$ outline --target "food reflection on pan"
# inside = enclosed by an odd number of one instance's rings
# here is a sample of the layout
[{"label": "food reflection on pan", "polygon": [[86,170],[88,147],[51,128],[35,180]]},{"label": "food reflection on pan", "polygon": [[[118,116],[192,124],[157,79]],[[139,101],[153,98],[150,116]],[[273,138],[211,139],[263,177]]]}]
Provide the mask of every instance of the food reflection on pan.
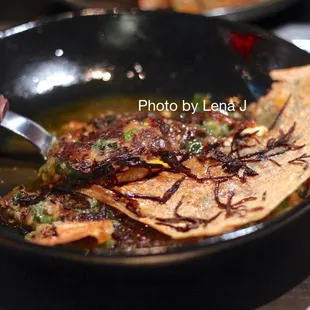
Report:
[{"label": "food reflection on pan", "polygon": [[25,237],[28,241],[39,245],[52,246],[80,241],[87,242],[88,247],[99,246],[111,249],[131,249],[167,245],[174,245],[219,235],[245,227],[281,214],[293,208],[308,196],[310,171],[308,161],[310,157],[310,137],[306,134],[310,112],[310,66],[279,70],[270,72],[274,82],[270,91],[255,104],[251,104],[245,112],[238,108],[238,101],[234,102],[237,108],[233,111],[216,111],[204,108],[213,105],[208,95],[196,95],[193,101],[199,105],[197,113],[109,113],[95,117],[88,122],[73,121],[62,128],[63,133],[51,148],[46,163],[39,169],[39,181],[30,187],[22,185],[14,189],[1,199],[2,211],[8,220],[27,229]]}]

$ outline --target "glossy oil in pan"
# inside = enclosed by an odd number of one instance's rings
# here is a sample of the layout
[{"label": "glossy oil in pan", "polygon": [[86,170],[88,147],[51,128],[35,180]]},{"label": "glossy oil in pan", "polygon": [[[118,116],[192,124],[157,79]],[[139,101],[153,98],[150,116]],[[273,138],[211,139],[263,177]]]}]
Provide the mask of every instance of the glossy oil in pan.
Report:
[{"label": "glossy oil in pan", "polygon": [[[250,102],[255,100],[266,92],[271,83],[268,72],[273,69],[304,65],[310,62],[310,55],[288,43],[260,30],[214,18],[167,12],[137,12],[116,14],[110,13],[100,15],[101,11],[87,10],[77,15],[69,14],[53,20],[31,23],[0,33],[0,69],[0,93],[8,98],[14,111],[39,120],[49,115],[56,117],[55,112],[67,105],[74,109],[75,102],[103,96],[141,96],[141,100],[148,96],[189,98],[196,92],[212,92],[214,99],[223,100],[229,96],[240,95]],[[52,257],[65,260],[118,268],[124,268],[164,266],[185,262],[198,257],[205,259],[224,250],[231,251],[249,241],[255,242],[266,237],[272,231],[281,229],[289,222],[293,222],[308,212],[309,206],[306,201],[285,215],[233,232],[188,245],[182,245],[170,248],[166,247],[139,250],[129,253],[118,251],[109,252],[105,250],[85,251],[73,249],[69,246],[50,248],[45,248],[27,243],[17,231],[9,227],[0,227],[0,245],[40,257]],[[32,173],[40,163],[34,160],[32,149],[18,158],[16,150],[5,158],[9,150],[10,136],[3,129],[1,133],[2,149],[1,166],[5,170],[8,161],[25,162],[26,158],[31,164]],[[13,170],[4,177],[0,185],[1,194],[7,192],[9,188],[22,182],[22,177],[17,177]],[[250,38],[253,45],[242,44]],[[29,171],[23,173],[24,177],[29,175]]]}]

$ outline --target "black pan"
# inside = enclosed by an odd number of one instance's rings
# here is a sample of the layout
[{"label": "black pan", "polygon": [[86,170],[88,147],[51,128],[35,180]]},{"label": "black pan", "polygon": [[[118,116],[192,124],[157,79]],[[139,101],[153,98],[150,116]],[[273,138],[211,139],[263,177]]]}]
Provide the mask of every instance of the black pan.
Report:
[{"label": "black pan", "polygon": [[[10,100],[12,110],[33,118],[37,120],[46,119],[46,115],[55,118],[55,110],[83,99],[123,94],[128,95],[172,97],[189,98],[196,92],[212,92],[214,99],[223,100],[228,96],[240,95],[249,102],[256,99],[267,91],[271,83],[268,73],[272,69],[303,65],[310,63],[310,55],[294,46],[263,31],[240,24],[212,18],[167,12],[143,12],[99,15],[100,11],[91,10],[75,16],[69,14],[53,20],[31,23],[1,33],[0,46],[0,92]],[[56,258],[60,261],[81,263],[104,267],[113,270],[117,268],[136,269],[178,265],[198,259],[211,265],[212,257],[226,258],[227,254],[243,248],[247,243],[256,244],[269,238],[271,232],[284,230],[288,222],[292,225],[309,212],[309,205],[307,201],[287,214],[219,237],[210,238],[198,243],[171,248],[158,248],[151,251],[138,251],[131,253],[111,252],[87,252],[66,247],[45,248],[27,243],[18,231],[10,227],[0,227],[0,245],[15,252],[28,254],[33,258]],[[18,153],[18,144],[12,143],[11,138],[7,132],[1,130],[0,194],[5,194],[11,187],[26,181],[34,176],[34,170],[41,162],[31,149],[21,149]],[[91,68],[104,68],[112,72],[111,80],[103,81],[90,78],[89,72]],[[145,77],[141,79],[137,74],[132,78],[128,78],[128,73],[137,62],[142,66]],[[249,46],[248,42],[254,42],[253,46]]]}]

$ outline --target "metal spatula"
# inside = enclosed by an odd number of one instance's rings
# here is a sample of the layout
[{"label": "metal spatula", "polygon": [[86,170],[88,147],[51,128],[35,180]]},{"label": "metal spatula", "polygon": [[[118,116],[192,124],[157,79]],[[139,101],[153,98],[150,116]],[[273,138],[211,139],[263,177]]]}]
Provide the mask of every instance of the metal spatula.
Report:
[{"label": "metal spatula", "polygon": [[56,140],[56,137],[52,135],[48,132],[41,126],[35,122],[27,118],[17,114],[9,110],[9,104],[8,100],[3,97],[0,97],[0,125],[5,128],[17,134],[27,140],[35,146],[40,152],[42,156],[46,159],[47,155],[52,143]]}]

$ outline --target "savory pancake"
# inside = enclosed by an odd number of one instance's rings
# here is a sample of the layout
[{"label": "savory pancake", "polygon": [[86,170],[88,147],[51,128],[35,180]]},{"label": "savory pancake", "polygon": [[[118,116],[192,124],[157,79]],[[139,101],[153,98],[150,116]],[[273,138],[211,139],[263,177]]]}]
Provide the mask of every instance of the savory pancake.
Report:
[{"label": "savory pancake", "polygon": [[166,169],[169,164],[169,158],[173,156],[187,158],[212,144],[219,143],[233,132],[254,124],[250,121],[237,119],[233,117],[226,116],[218,112],[206,113],[198,112],[195,116],[183,115],[178,119],[172,119],[149,114],[111,115],[96,118],[83,126],[76,125],[78,129],[59,138],[50,151],[46,164],[39,170],[43,181],[51,187],[67,186],[68,182],[77,184],[98,183],[105,186],[142,179],[160,169]]},{"label": "savory pancake", "polygon": [[[252,109],[253,116],[258,120],[257,126],[267,125],[263,118],[267,111],[275,110],[273,122],[269,124],[270,130],[259,137],[259,131],[248,136],[244,139],[234,136],[230,145],[210,150],[205,161],[198,160],[196,157],[182,163],[199,179],[180,173],[163,173],[147,181],[140,181],[116,188],[116,192],[122,194],[128,201],[122,203],[116,202],[114,206],[131,217],[144,223],[174,238],[184,238],[203,235],[207,236],[221,234],[225,232],[262,219],[267,216],[287,197],[309,178],[310,174],[307,160],[310,156],[310,137],[306,134],[310,118],[310,98],[309,94],[310,78],[310,66],[297,69],[273,71],[270,75],[280,81],[274,84],[270,92],[258,101],[257,108]],[[173,186],[179,181],[178,188],[168,201],[160,200]],[[89,189],[83,189],[83,193],[91,195],[95,192],[101,192],[99,187],[93,186]],[[216,173],[210,173],[212,166],[219,168]],[[104,201],[104,195],[97,194],[97,199]]]},{"label": "savory pancake", "polygon": [[27,238],[33,242],[45,245],[61,244],[91,237],[102,243],[117,239],[115,231],[124,225],[115,218],[114,212],[127,216],[138,225],[145,224],[152,227],[155,239],[165,235],[171,239],[183,240],[218,235],[256,223],[285,208],[292,208],[308,195],[310,171],[308,163],[310,156],[310,137],[306,134],[310,118],[310,66],[274,71],[270,75],[275,81],[270,91],[248,110],[246,114],[214,112],[198,112],[194,114],[183,114],[170,117],[150,114],[132,114],[100,116],[87,123],[74,123],[73,130],[60,137],[50,150],[46,164],[40,169],[41,185],[39,190],[32,192],[22,187],[16,189],[2,199],[1,204],[7,215],[14,221],[32,229]]},{"label": "savory pancake", "polygon": [[103,243],[111,239],[111,236],[114,231],[112,220],[108,208],[94,198],[89,198],[81,194],[57,192],[58,191],[51,192],[47,189],[34,191],[28,191],[22,186],[15,189],[7,195],[3,197],[2,206],[5,210],[10,220],[31,228],[33,231],[27,235],[27,240],[38,244],[47,245],[53,245],[73,242],[87,237],[91,237],[97,239],[98,243]]}]

